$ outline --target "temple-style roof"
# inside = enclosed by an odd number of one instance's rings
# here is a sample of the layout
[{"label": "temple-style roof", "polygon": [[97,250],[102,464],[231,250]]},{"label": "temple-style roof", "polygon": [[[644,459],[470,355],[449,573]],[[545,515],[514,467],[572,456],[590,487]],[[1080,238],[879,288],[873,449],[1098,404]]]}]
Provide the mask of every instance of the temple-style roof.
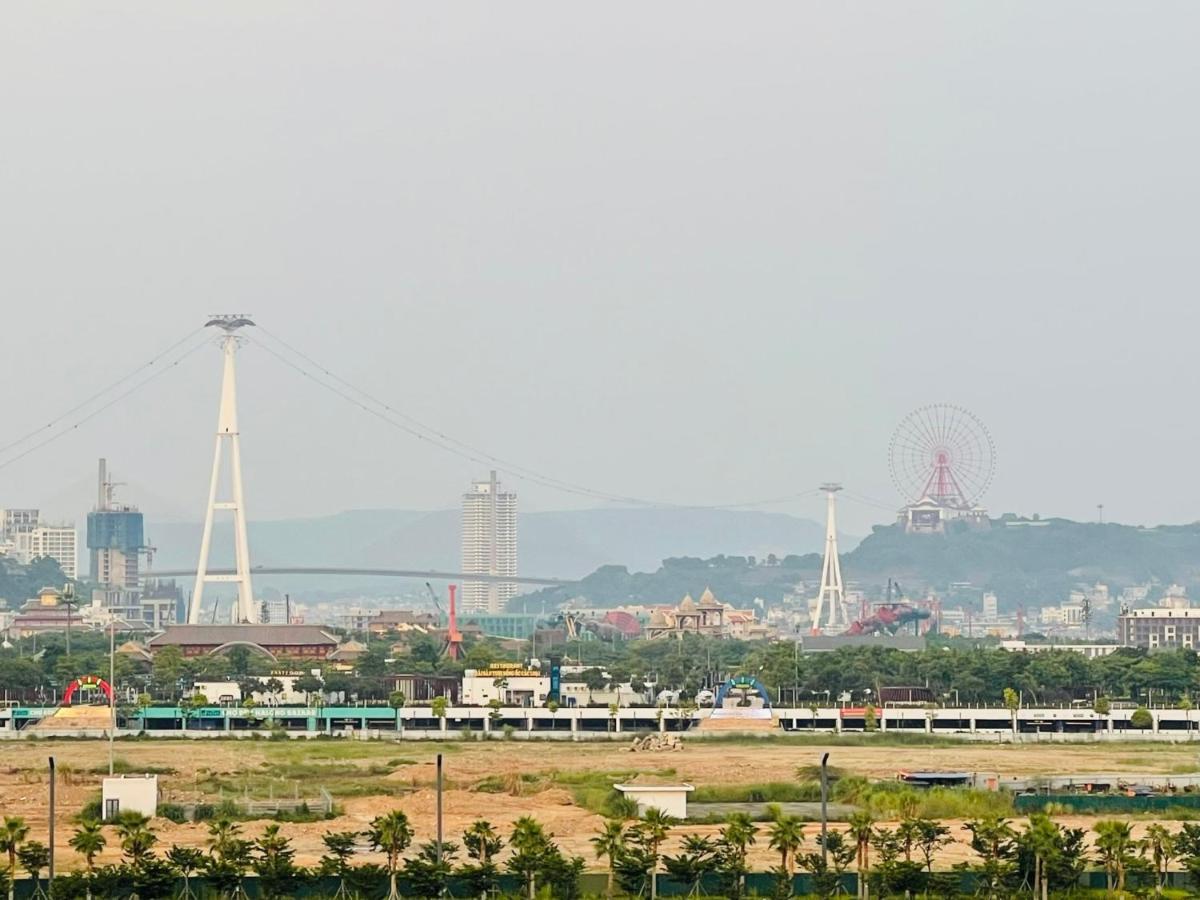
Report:
[{"label": "temple-style roof", "polygon": [[710,588],[706,587],[700,598],[699,605],[700,608],[723,608],[723,605],[717,601]]},{"label": "temple-style roof", "polygon": [[678,612],[695,612],[697,608],[695,603],[689,594],[683,598],[678,607]]},{"label": "temple-style roof", "polygon": [[168,626],[163,633],[150,639],[146,644],[151,651],[170,645],[219,646],[230,642],[251,643],[269,647],[302,646],[314,645],[330,647],[338,645],[338,639],[317,625],[220,625],[186,624]]}]

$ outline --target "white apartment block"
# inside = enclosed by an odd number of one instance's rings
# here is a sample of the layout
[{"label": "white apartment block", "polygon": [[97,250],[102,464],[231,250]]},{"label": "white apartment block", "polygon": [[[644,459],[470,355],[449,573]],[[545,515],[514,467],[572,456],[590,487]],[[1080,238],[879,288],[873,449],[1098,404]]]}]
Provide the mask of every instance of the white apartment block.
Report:
[{"label": "white apartment block", "polygon": [[58,562],[67,578],[73,580],[77,577],[77,537],[74,525],[55,526],[39,524],[30,531],[15,534],[13,556],[23,564],[27,564],[34,559],[48,557]]},{"label": "white apartment block", "polygon": [[38,509],[28,509],[7,508],[0,510],[0,540],[15,542],[15,536],[19,534],[27,534],[38,526],[40,513]]},{"label": "white apartment block", "polygon": [[[516,493],[503,491],[494,470],[487,481],[474,481],[470,490],[462,496],[462,571],[466,574],[485,574],[495,576],[515,576],[517,572],[516,517]],[[472,581],[464,580],[460,606],[464,613],[476,612],[497,613],[505,611],[508,601],[517,594],[516,582],[494,582]]]}]

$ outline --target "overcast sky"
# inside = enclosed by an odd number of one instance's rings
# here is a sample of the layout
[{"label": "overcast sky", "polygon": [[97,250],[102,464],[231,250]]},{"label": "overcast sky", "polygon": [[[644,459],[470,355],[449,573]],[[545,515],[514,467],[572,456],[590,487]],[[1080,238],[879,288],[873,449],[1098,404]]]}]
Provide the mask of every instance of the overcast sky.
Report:
[{"label": "overcast sky", "polygon": [[[676,503],[724,504],[804,492],[831,478],[888,506],[901,502],[887,472],[888,435],[912,407],[943,400],[970,408],[990,427],[1000,456],[990,509],[1092,518],[1151,523],[1197,520],[1196,251],[1200,8],[1193,3],[454,3],[205,3],[6,3],[0,37],[0,286],[4,382],[0,445],[9,444],[123,376],[221,311],[243,311],[335,373],[453,437],[540,472],[605,492]],[[323,390],[251,342],[239,354],[246,498],[252,518],[308,515],[361,507],[446,508],[484,467],[419,441]],[[103,454],[153,518],[199,518],[206,493],[219,380],[219,351],[212,344],[45,448],[4,465],[33,441],[0,453],[0,505],[36,505],[81,516],[92,498],[95,458]],[[522,509],[559,509],[603,502],[516,481]],[[887,512],[847,501],[842,526],[858,534]],[[820,498],[766,507],[819,517]]]}]

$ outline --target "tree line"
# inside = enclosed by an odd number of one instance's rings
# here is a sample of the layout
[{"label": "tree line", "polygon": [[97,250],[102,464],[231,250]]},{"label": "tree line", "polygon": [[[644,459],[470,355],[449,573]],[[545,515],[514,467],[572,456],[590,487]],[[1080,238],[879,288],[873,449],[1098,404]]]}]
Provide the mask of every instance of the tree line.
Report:
[{"label": "tree line", "polygon": [[[741,812],[729,815],[715,837],[683,832],[673,855],[663,850],[681,823],[655,808],[636,821],[609,818],[591,839],[594,857],[607,869],[607,896],[657,897],[665,881],[678,893],[738,900],[748,895],[749,850],[761,841],[778,859],[769,872],[771,897],[796,898],[797,874],[803,875],[808,897],[833,898],[856,886],[858,898],[982,896],[990,898],[1067,896],[1080,889],[1081,876],[1091,868],[1103,871],[1108,896],[1162,895],[1171,871],[1186,871],[1192,888],[1200,891],[1200,823],[1186,822],[1176,830],[1154,822],[1136,839],[1130,822],[1116,819],[1096,821],[1089,833],[1037,812],[1021,825],[999,815],[970,820],[960,826],[973,858],[948,867],[935,865],[942,850],[955,840],[949,824],[909,813],[890,825],[879,824],[867,811],[856,812],[845,826],[806,837],[803,820],[773,808],[770,822],[757,823]],[[506,836],[481,818],[461,834],[461,841],[430,841],[413,848],[414,831],[404,811],[394,810],[373,819],[366,831],[328,832],[322,838],[325,851],[314,868],[297,866],[291,842],[273,822],[255,840],[245,837],[239,824],[224,817],[210,822],[204,849],[174,845],[163,848],[145,816],[123,813],[111,830],[123,854],[118,864],[96,865],[109,840],[100,821],[83,820],[69,840],[84,866],[44,884],[50,854],[45,844],[29,839],[30,828],[21,817],[7,816],[0,827],[0,853],[7,859],[0,886],[14,900],[17,873],[22,870],[33,885],[35,898],[197,898],[204,889],[223,898],[245,898],[250,877],[260,898],[286,898],[325,883],[332,897],[499,897],[505,872],[514,897],[579,899],[585,859],[564,854],[545,827],[529,815],[516,820]],[[357,862],[354,857],[367,847],[383,855],[383,865]]]},{"label": "tree line", "polygon": [[[827,653],[802,653],[792,641],[747,642],[685,634],[682,640],[574,641],[557,648],[567,661],[603,671],[618,683],[640,683],[679,691],[685,699],[733,674],[754,673],[778,702],[784,697],[804,706],[811,697],[834,698],[846,692],[860,702],[884,686],[927,686],[940,701],[1003,706],[1005,687],[1019,691],[1028,706],[1102,697],[1176,702],[1200,690],[1200,656],[1190,648],[1152,652],[1124,647],[1106,656],[1090,658],[1063,648],[1038,652],[1011,652],[964,639],[934,641],[922,652],[906,652],[880,647],[843,648]],[[394,686],[390,676],[402,673],[460,675],[467,668],[484,668],[496,662],[519,662],[522,656],[487,638],[470,641],[464,660],[447,660],[426,635],[397,649],[393,640],[373,640],[350,674],[329,669],[320,681],[308,676],[300,690],[333,692],[355,700],[385,703]],[[108,672],[107,636],[91,633],[75,635],[69,656],[62,635],[40,635],[38,656],[31,653],[31,638],[22,639],[14,649],[0,651],[0,679],[9,699],[54,702],[72,677]],[[188,693],[194,680],[243,680],[266,675],[277,665],[238,646],[224,655],[185,659],[177,648],[166,647],[146,663],[117,655],[116,682],[148,694],[154,702],[171,702]]]}]

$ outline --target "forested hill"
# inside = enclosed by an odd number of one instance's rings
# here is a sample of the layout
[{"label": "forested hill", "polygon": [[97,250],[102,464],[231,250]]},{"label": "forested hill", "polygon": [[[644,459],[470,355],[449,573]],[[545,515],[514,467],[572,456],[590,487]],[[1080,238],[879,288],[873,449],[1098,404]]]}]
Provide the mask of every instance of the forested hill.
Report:
[{"label": "forested hill", "polygon": [[46,558],[34,560],[30,565],[22,565],[8,557],[0,556],[0,608],[17,609],[27,600],[36,597],[39,590],[46,586],[61,588],[67,581],[58,563],[51,559]]},{"label": "forested hill", "polygon": [[[970,582],[976,589],[996,591],[1003,606],[1049,604],[1065,600],[1071,587],[1103,581],[1116,594],[1125,586],[1152,582],[1185,585],[1192,596],[1200,596],[1200,524],[1146,528],[1116,524],[1080,523],[1062,519],[1032,520],[1004,517],[979,532],[956,526],[943,535],[912,535],[895,526],[879,526],[851,552],[841,556],[844,579],[874,595],[879,595],[890,577],[900,583],[910,595],[922,594],[927,587],[944,593],[951,584]],[[603,566],[573,587],[549,589],[515,599],[513,608],[537,611],[578,595],[603,606],[643,602],[676,603],[686,592],[696,596],[708,585],[721,600],[741,605],[760,597],[770,603],[777,602],[803,581],[814,592],[821,562],[820,555],[788,556],[770,566],[760,559],[753,565],[746,557],[670,558],[654,573],[632,573],[620,565]]]}]

